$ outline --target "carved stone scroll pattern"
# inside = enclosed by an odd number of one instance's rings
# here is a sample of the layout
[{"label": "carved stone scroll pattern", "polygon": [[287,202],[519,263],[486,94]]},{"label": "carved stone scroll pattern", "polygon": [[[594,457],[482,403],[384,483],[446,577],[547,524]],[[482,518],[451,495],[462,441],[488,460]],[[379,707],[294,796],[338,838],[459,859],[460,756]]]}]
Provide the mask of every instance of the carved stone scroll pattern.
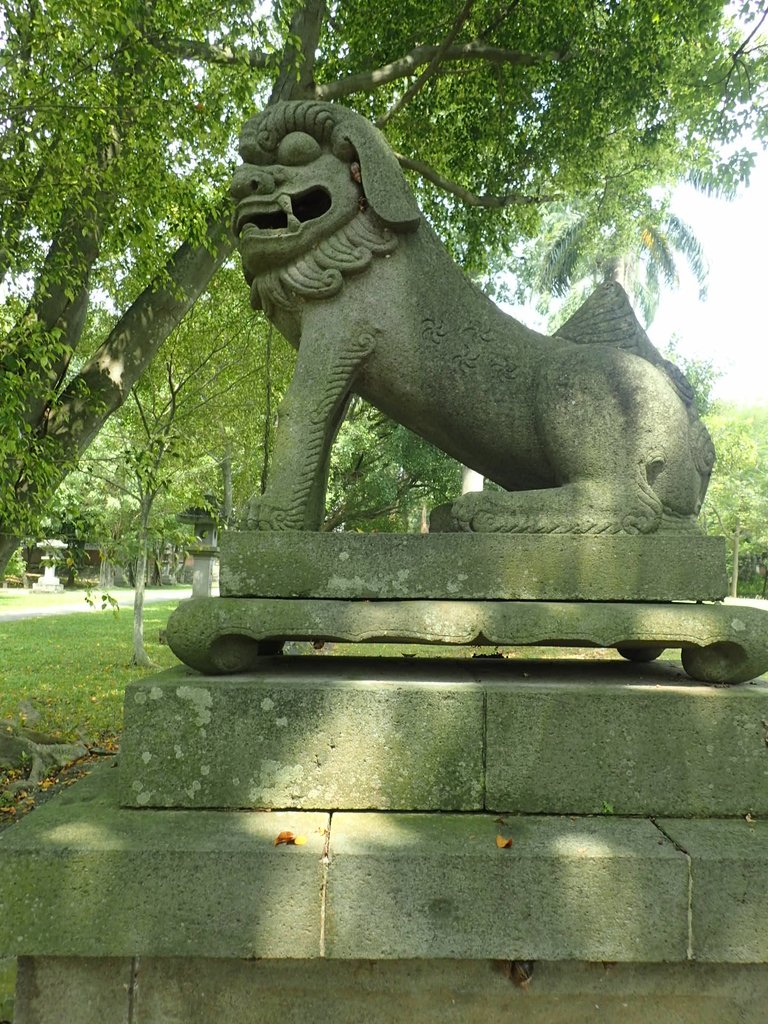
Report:
[{"label": "carved stone scroll pattern", "polygon": [[258,277],[255,282],[262,306],[268,315],[275,306],[290,309],[294,307],[297,299],[321,299],[333,297],[341,290],[344,278],[363,271],[370,265],[374,255],[388,255],[394,252],[398,244],[396,235],[378,223],[373,215],[361,214],[329,238],[321,241],[312,251],[303,254],[290,264],[277,267]]}]

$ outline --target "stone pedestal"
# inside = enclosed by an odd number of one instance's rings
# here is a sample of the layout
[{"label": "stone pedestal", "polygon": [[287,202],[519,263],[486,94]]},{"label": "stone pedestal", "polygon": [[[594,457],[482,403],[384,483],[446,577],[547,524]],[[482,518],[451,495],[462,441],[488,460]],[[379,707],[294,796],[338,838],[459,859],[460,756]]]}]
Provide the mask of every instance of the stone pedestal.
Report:
[{"label": "stone pedestal", "polygon": [[16,1024],[153,1024],[297,1021],[466,1022],[509,1019],[526,1024],[674,1020],[687,1024],[762,1023],[768,991],[768,766],[768,686],[763,682],[721,688],[692,685],[672,664],[511,662],[507,660],[311,659],[269,658],[250,676],[205,677],[183,667],[131,684],[127,690],[125,733],[118,765],[107,765],[0,835],[0,860],[11,883],[0,888],[0,953],[20,956]]},{"label": "stone pedestal", "polygon": [[670,647],[680,649],[683,668],[693,680],[710,683],[740,683],[768,670],[768,615],[755,607],[734,609],[719,603],[725,592],[724,540],[691,534],[638,536],[516,535],[350,535],[289,532],[229,533],[222,538],[221,597],[183,602],[168,622],[168,644],[184,663],[204,673],[221,674],[256,670],[264,655],[278,652],[285,641],[398,642],[447,645],[532,645],[613,648],[637,663],[655,659]]},{"label": "stone pedestal", "polygon": [[218,561],[219,553],[217,548],[206,546],[201,546],[189,549],[189,553],[192,558],[192,598],[210,597],[214,575],[214,569]]},{"label": "stone pedestal", "polygon": [[497,659],[309,658],[267,657],[258,671],[242,675],[208,677],[182,667],[128,685],[120,762],[120,802],[125,807],[295,809],[502,812],[521,814],[615,815],[693,817],[768,816],[768,682],[722,687],[695,686],[672,662],[635,665],[621,660],[556,662]]},{"label": "stone pedestal", "polygon": [[57,575],[55,565],[50,564],[45,566],[43,576],[38,579],[32,586],[33,592],[42,593],[59,593],[64,591],[64,587]]}]

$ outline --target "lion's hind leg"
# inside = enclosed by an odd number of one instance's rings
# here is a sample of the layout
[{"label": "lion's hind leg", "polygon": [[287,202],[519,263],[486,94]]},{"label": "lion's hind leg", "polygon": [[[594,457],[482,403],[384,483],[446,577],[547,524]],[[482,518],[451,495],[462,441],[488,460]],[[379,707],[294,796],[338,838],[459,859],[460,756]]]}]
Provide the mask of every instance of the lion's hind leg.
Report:
[{"label": "lion's hind leg", "polygon": [[552,533],[586,535],[652,533],[658,529],[662,520],[662,505],[645,478],[645,473],[638,472],[634,483],[625,479],[597,479],[568,483],[553,488],[515,492],[488,490],[465,494],[452,505],[453,529],[471,532],[494,532],[536,534]]}]

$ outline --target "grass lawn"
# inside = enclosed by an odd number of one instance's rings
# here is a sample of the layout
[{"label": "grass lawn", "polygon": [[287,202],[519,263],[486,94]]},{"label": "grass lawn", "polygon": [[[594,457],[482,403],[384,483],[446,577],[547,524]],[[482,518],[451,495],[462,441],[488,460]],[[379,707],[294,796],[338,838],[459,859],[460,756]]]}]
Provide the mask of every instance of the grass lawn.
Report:
[{"label": "grass lawn", "polygon": [[[85,587],[69,588],[62,592],[49,594],[38,593],[26,588],[0,588],[0,614],[32,610],[64,608],[70,610],[80,607],[84,612],[90,608],[85,596],[89,596],[96,608],[100,607],[103,590],[96,586],[89,589]],[[134,594],[133,587],[110,587],[107,592],[118,601],[132,603]],[[189,587],[165,585],[161,590],[165,593],[177,590],[184,594],[189,594]],[[147,599],[149,601],[153,592],[150,588]]]},{"label": "grass lawn", "polygon": [[[29,701],[41,713],[41,720],[34,727],[40,731],[59,735],[64,739],[75,739],[79,734],[91,741],[100,741],[114,736],[121,729],[123,693],[126,683],[153,671],[130,666],[132,639],[132,609],[124,608],[115,615],[111,611],[51,616],[0,623],[0,719],[15,717],[21,701]],[[175,601],[147,605],[145,609],[145,645],[150,658],[163,668],[179,663],[168,647],[159,643],[159,631],[164,628]],[[59,597],[65,595],[47,595],[46,600]],[[72,604],[72,593],[66,596]]]}]

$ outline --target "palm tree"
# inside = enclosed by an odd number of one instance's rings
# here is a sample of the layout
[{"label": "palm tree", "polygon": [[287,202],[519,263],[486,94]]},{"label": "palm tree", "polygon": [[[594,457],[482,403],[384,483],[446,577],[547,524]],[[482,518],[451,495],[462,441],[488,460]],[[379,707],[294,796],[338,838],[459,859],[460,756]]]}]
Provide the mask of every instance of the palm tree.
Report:
[{"label": "palm tree", "polygon": [[600,282],[615,280],[621,284],[642,316],[646,326],[654,319],[663,287],[677,288],[679,284],[678,268],[682,257],[698,284],[701,299],[706,295],[708,269],[701,245],[688,224],[664,208],[649,210],[646,215],[621,231],[614,226],[595,228],[593,217],[575,206],[551,211],[540,242],[534,247],[532,260],[533,270],[527,273],[532,291],[538,295],[542,312],[548,311],[551,297],[567,299],[557,314],[558,321],[566,318]]}]

